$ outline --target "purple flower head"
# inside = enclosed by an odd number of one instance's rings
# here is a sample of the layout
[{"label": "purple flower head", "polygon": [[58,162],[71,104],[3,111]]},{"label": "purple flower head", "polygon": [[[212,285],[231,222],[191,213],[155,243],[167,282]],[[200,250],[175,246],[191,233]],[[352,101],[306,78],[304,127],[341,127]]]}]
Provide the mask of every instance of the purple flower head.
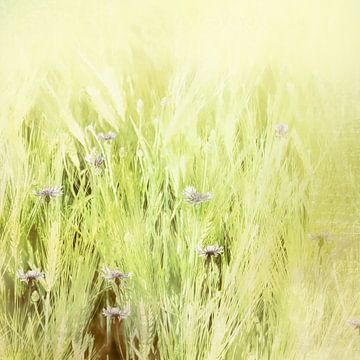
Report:
[{"label": "purple flower head", "polygon": [[110,319],[114,322],[117,320],[120,321],[126,318],[130,315],[130,309],[126,308],[125,309],[121,309],[118,307],[112,307],[108,306],[107,308],[104,308],[102,312],[103,316],[104,316]]},{"label": "purple flower head", "polygon": [[40,279],[45,277],[45,274],[36,270],[30,270],[25,273],[23,270],[24,269],[19,269],[16,274],[18,279],[22,282],[24,282],[31,285],[34,282]]},{"label": "purple flower head", "polygon": [[111,141],[115,139],[117,135],[113,132],[112,133],[111,131],[106,134],[105,134],[102,132],[98,134],[98,138],[104,141]]},{"label": "purple flower head", "polygon": [[122,280],[130,278],[132,275],[132,273],[131,272],[127,273],[120,272],[119,270],[115,269],[112,270],[107,267],[104,267],[103,270],[103,276],[105,280],[110,281],[114,281],[116,285],[120,285],[120,284]]},{"label": "purple flower head", "polygon": [[48,186],[40,190],[34,192],[35,195],[43,198],[47,201],[50,201],[51,198],[55,198],[60,196],[63,194],[62,189],[62,185],[56,185],[58,186],[50,187]]},{"label": "purple flower head", "polygon": [[212,195],[210,192],[203,194],[196,191],[195,187],[191,186],[189,186],[184,189],[183,193],[185,201],[192,205],[202,204],[200,203],[206,202],[212,199]]},{"label": "purple flower head", "polygon": [[216,245],[210,245],[203,248],[199,247],[198,246],[197,251],[201,257],[202,255],[208,259],[212,257],[217,257],[217,256],[222,254],[223,252],[223,247]]},{"label": "purple flower head", "polygon": [[283,138],[287,135],[288,131],[288,125],[286,124],[276,124],[275,126],[274,124],[274,129],[276,137]]}]

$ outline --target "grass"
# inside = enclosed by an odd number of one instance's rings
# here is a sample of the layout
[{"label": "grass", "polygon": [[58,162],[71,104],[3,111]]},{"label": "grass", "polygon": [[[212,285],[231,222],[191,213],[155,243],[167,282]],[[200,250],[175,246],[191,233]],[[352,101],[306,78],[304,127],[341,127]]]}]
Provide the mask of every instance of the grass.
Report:
[{"label": "grass", "polygon": [[[358,359],[360,350],[358,330],[348,320],[360,318],[359,283],[360,258],[359,237],[359,96],[358,5],[346,0],[344,5],[282,2],[185,2],[53,1],[18,1],[1,3],[0,42],[0,320],[0,359],[247,359]],[[211,192],[213,199],[194,206],[186,202],[182,191],[191,184],[201,193]],[[132,273],[132,277],[121,282],[121,287],[102,278],[103,267]],[[26,284],[15,276],[20,268],[42,270],[46,278]],[[101,312],[108,306],[130,309],[130,316],[120,321],[107,320]],[[48,201],[33,192],[62,184],[63,194]],[[208,260],[196,251],[210,245],[222,246],[223,253]],[[288,124],[287,135],[278,138],[273,128],[276,124]],[[91,152],[104,160],[98,168],[85,160]],[[114,132],[117,138],[105,142],[97,134]]]}]

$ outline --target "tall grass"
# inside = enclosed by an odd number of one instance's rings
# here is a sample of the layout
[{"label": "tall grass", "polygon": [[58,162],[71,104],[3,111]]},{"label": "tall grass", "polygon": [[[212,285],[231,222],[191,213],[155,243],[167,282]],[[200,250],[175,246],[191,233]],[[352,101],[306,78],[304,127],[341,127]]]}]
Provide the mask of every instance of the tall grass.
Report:
[{"label": "tall grass", "polygon": [[[293,2],[171,1],[23,1],[1,2],[0,41],[0,359],[9,359],[276,359],[357,359],[360,354],[360,337],[348,321],[360,317],[359,284],[360,257],[359,238],[359,88],[359,6],[354,2]],[[212,199],[196,206],[184,201],[183,190],[190,184],[203,193],[212,192]],[[103,279],[102,267],[134,273],[119,287]],[[108,306],[131,309],[128,318],[115,322],[107,320],[101,311]],[[41,269],[46,277],[28,285],[17,278],[17,270]],[[33,192],[56,184],[63,187],[63,195],[46,201]],[[197,247],[220,245],[224,253],[208,261],[197,253]],[[102,156],[105,162],[97,169],[85,160],[91,152]],[[285,137],[276,136],[274,124],[288,124],[289,130]],[[113,141],[102,141],[97,134],[110,132],[118,134]]]}]

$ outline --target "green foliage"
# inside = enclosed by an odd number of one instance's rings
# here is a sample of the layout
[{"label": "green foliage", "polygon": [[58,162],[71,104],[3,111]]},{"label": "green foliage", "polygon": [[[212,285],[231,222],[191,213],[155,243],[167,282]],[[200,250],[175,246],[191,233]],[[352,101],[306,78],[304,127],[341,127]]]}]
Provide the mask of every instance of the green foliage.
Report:
[{"label": "green foliage", "polygon": [[[348,324],[348,320],[360,316],[359,285],[360,253],[358,243],[359,177],[358,110],[356,92],[346,81],[346,73],[336,72],[339,78],[321,82],[301,60],[284,69],[281,57],[264,57],[255,50],[246,56],[234,48],[234,58],[228,59],[215,55],[207,39],[200,36],[210,25],[200,22],[194,27],[199,35],[178,35],[175,25],[184,26],[170,7],[152,8],[153,4],[143,4],[150,14],[137,13],[133,5],[109,1],[107,7],[94,0],[71,7],[66,1],[38,7],[31,1],[23,8],[20,1],[3,5],[3,48],[9,50],[1,61],[0,138],[0,359],[184,359],[355,359],[359,357],[358,335]],[[191,184],[201,193],[211,192],[213,199],[194,206],[184,201],[183,190]],[[108,306],[131,309],[130,315],[119,322],[104,318],[101,311]],[[102,270],[104,266],[134,274],[118,284],[104,280]],[[44,270],[46,278],[27,283],[16,277],[19,268]],[[35,31],[29,35],[25,28],[31,14],[52,16],[54,23],[35,24]],[[63,195],[47,199],[34,195],[34,191],[62,184]],[[211,257],[201,256],[196,249],[219,244],[224,253]],[[12,29],[17,28],[15,45],[27,55],[19,60],[7,42]],[[185,14],[185,19],[199,19],[187,1],[177,9]],[[55,10],[64,15],[71,8],[72,34]],[[273,126],[280,123],[290,127],[285,137],[277,136]],[[215,46],[228,54],[224,45],[213,24]],[[97,166],[85,159],[92,152],[105,160]],[[115,132],[116,138],[105,142],[97,134]],[[224,18],[230,14],[218,3]],[[96,27],[92,15],[100,11]],[[77,25],[75,13],[84,15]],[[206,14],[210,16],[213,10],[209,4]],[[225,35],[231,33],[224,23]],[[54,47],[50,38],[60,42]],[[48,29],[48,39],[42,31]]]}]

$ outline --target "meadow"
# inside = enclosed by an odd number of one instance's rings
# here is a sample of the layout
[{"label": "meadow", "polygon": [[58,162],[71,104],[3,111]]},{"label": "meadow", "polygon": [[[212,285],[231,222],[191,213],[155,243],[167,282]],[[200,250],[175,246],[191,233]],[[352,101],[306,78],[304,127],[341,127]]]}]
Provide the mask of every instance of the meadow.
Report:
[{"label": "meadow", "polygon": [[204,360],[328,360],[360,358],[360,141],[360,5],[355,1],[250,1],[76,0],[0,0],[0,359],[32,360],[101,359]]}]

